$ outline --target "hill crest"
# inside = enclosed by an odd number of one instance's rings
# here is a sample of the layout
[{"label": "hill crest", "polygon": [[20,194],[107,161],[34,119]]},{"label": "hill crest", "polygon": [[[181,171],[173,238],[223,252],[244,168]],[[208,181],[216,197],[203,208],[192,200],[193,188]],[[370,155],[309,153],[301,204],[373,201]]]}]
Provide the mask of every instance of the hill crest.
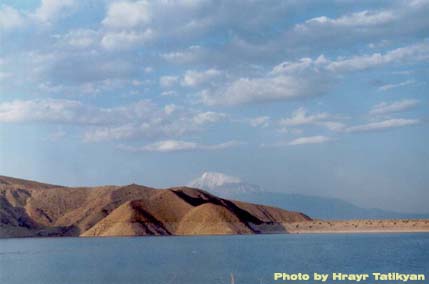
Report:
[{"label": "hill crest", "polygon": [[65,187],[0,176],[0,237],[74,236],[131,236],[154,235],[233,234],[287,233],[285,222],[299,222],[312,220],[307,216],[301,213],[289,211],[277,208],[220,198],[203,190],[189,187],[176,187],[164,189],[157,189],[134,184],[122,186],[78,187]]}]

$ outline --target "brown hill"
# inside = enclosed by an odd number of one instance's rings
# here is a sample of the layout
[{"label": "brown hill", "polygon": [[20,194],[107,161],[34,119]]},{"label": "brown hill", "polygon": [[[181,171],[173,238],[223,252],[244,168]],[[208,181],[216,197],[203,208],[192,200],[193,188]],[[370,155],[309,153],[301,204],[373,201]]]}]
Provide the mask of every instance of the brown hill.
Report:
[{"label": "brown hill", "polygon": [[171,235],[220,234],[231,234],[286,233],[285,224],[292,222],[305,222],[312,219],[301,213],[293,212],[271,207],[223,199],[198,189],[183,187],[164,189],[156,189],[133,184],[126,186],[80,187],[76,188],[59,186],[0,176],[0,237],[68,236],[118,236]]}]

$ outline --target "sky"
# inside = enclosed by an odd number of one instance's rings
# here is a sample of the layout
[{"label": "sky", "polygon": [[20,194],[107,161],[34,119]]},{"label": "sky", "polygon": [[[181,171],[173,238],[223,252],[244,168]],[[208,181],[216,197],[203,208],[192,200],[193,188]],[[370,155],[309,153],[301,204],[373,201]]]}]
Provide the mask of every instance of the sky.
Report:
[{"label": "sky", "polygon": [[186,184],[206,171],[221,172],[260,186],[269,191],[298,193],[342,198],[364,207],[374,207],[405,212],[428,212],[429,190],[428,110],[429,46],[429,0],[357,1],[342,0],[322,1],[257,1],[164,0],[154,1],[0,0],[0,174],[71,186],[136,183],[157,187]]}]

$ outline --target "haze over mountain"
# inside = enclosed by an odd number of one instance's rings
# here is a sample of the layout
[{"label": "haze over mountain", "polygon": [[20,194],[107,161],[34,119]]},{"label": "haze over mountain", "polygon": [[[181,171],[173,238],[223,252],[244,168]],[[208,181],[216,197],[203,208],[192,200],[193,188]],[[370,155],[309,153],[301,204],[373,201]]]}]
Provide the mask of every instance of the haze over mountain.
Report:
[{"label": "haze over mountain", "polygon": [[239,200],[294,210],[298,210],[304,212],[313,218],[346,220],[344,219],[373,219],[420,218],[428,218],[429,214],[421,214],[403,213],[372,208],[362,208],[350,202],[337,198],[306,195],[295,193],[290,193],[272,192],[264,190],[260,186],[247,183],[236,177],[217,172],[205,172],[200,176],[189,183],[190,186],[201,188],[219,196],[230,199]]},{"label": "haze over mountain", "polygon": [[233,234],[286,233],[286,224],[293,222],[306,222],[312,219],[302,213],[288,211],[282,209],[220,198],[199,189],[184,187],[178,187],[163,189],[156,189],[134,184],[123,186],[78,187],[65,187],[0,176],[0,237],[70,236],[121,236]]}]

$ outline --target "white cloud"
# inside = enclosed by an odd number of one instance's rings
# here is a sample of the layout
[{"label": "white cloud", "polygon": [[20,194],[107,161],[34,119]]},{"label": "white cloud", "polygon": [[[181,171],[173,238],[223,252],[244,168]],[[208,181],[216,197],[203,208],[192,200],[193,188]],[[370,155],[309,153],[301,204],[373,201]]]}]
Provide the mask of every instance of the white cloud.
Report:
[{"label": "white cloud", "polygon": [[194,142],[183,141],[179,140],[165,140],[161,141],[155,143],[146,145],[142,147],[134,147],[122,145],[118,146],[120,149],[133,152],[173,152],[184,151],[207,150],[220,150],[238,146],[242,143],[235,141],[231,141],[223,143],[217,144],[202,144]]},{"label": "white cloud", "polygon": [[22,12],[14,8],[4,4],[0,6],[0,30],[10,30],[21,27],[26,26],[32,23],[40,23],[49,24],[58,19],[62,15],[75,5],[75,0],[64,0],[60,1],[54,0],[42,0],[38,8],[30,12]]},{"label": "white cloud", "polygon": [[309,136],[307,137],[301,137],[291,141],[287,144],[292,145],[313,144],[318,144],[327,142],[332,140],[332,138],[324,136]]},{"label": "white cloud", "polygon": [[167,105],[161,108],[148,101],[139,101],[129,105],[119,106],[112,108],[102,108],[84,104],[78,101],[68,100],[45,99],[43,100],[18,100],[0,103],[0,123],[45,123],[63,125],[67,124],[74,125],[80,125],[84,131],[83,140],[87,142],[94,142],[140,138],[159,138],[179,137],[185,134],[202,130],[204,126],[216,123],[225,118],[224,114],[213,112],[203,112],[186,109],[173,105]]},{"label": "white cloud", "polygon": [[307,115],[307,111],[303,108],[301,107],[293,112],[291,118],[289,118],[281,119],[279,123],[284,126],[298,126],[302,125],[313,124],[324,120],[330,117],[330,115],[326,113],[320,113],[312,115]]},{"label": "white cloud", "polygon": [[222,120],[226,118],[226,115],[222,113],[214,112],[210,111],[208,112],[201,112],[194,116],[193,120],[195,124],[200,125],[210,123],[214,123]]},{"label": "white cloud", "polygon": [[205,53],[204,49],[200,46],[196,45],[194,45],[184,50],[164,53],[160,55],[163,59],[169,62],[179,64],[183,64],[196,62],[198,59],[202,58],[204,53]]},{"label": "white cloud", "polygon": [[408,0],[410,1],[406,1],[409,6],[417,8],[422,8],[426,6],[429,6],[429,1],[427,0]]},{"label": "white cloud", "polygon": [[338,131],[343,130],[345,126],[342,122],[336,121],[340,118],[326,113],[308,114],[307,110],[301,107],[294,111],[291,117],[282,119],[279,122],[280,125],[284,127],[292,127],[306,125],[316,125],[321,126],[327,128],[331,130]]},{"label": "white cloud", "polygon": [[216,69],[212,68],[204,71],[187,70],[183,77],[182,84],[182,85],[190,87],[195,87],[206,83],[214,80],[220,76],[221,76],[222,72]]},{"label": "white cloud", "polygon": [[204,90],[199,93],[200,101],[207,105],[236,105],[249,103],[282,100],[287,100],[318,96],[326,93],[331,86],[338,74],[363,70],[400,62],[411,63],[429,59],[429,42],[424,41],[419,43],[391,50],[383,54],[377,53],[366,55],[360,55],[347,58],[340,58],[336,60],[331,60],[322,55],[315,59],[307,58],[303,58],[299,60],[290,62],[286,61],[273,67],[271,71],[264,75],[253,78],[242,77],[227,83],[223,86],[215,88],[209,88]]},{"label": "white cloud", "polygon": [[147,1],[138,1],[134,2],[126,1],[121,1],[119,2],[114,2],[109,5],[105,19],[102,22],[106,27],[118,29],[131,28],[135,28],[135,27],[148,24],[151,20],[150,6]]},{"label": "white cloud", "polygon": [[6,5],[2,5],[0,8],[0,31],[5,30],[9,30],[23,26],[25,20],[23,16],[20,12],[12,7]]},{"label": "white cloud", "polygon": [[378,131],[393,128],[395,128],[407,126],[418,124],[420,121],[416,119],[403,119],[399,118],[401,119],[390,119],[382,121],[368,123],[368,124],[359,125],[350,127],[346,129],[346,132],[359,132]]},{"label": "white cloud", "polygon": [[46,122],[68,123],[72,121],[77,122],[88,119],[83,115],[79,117],[78,113],[82,114],[81,112],[82,106],[79,102],[68,100],[56,100],[51,99],[47,100],[35,100],[23,101],[17,100],[10,102],[4,102],[0,104],[0,122],[4,123],[27,122],[35,122],[39,121]]},{"label": "white cloud", "polygon": [[385,114],[403,111],[406,110],[413,108],[419,103],[419,101],[414,99],[406,99],[404,100],[387,103],[388,102],[382,102],[376,105],[370,110],[370,114],[376,115]]},{"label": "white cloud", "polygon": [[285,75],[271,76],[270,75],[260,78],[241,78],[234,81],[223,88],[214,91],[210,90],[205,90],[200,93],[201,102],[207,105],[233,105],[244,104],[254,102],[258,102],[295,99],[299,98],[315,96],[322,94],[326,90],[326,85],[324,79],[317,76],[305,76]]},{"label": "white cloud", "polygon": [[[327,62],[326,70],[338,72],[353,71],[357,71],[398,62],[414,63],[429,59],[429,41],[423,41],[415,44],[391,50],[383,54],[381,53],[376,53],[368,55],[353,56],[353,57],[331,61]],[[406,84],[410,84],[412,82],[406,82]]]},{"label": "white cloud", "polygon": [[73,30],[69,32],[63,36],[61,36],[61,39],[67,44],[72,47],[79,48],[87,48],[92,46],[96,44],[98,40],[99,34],[97,31],[88,29],[76,29],[78,30]]},{"label": "white cloud", "polygon": [[84,104],[79,101],[74,100],[54,99],[41,99],[37,100],[17,100],[10,102],[6,102],[0,103],[0,122],[5,123],[21,123],[30,122],[28,123],[38,122],[62,124],[76,124],[92,126],[107,125],[119,125],[126,124],[133,121],[145,121],[159,115],[162,110],[158,108],[150,102],[142,100],[130,105],[114,107],[115,108],[103,108]]},{"label": "white cloud", "polygon": [[40,7],[36,10],[34,16],[39,20],[43,22],[50,22],[54,20],[60,16],[62,12],[63,12],[71,7],[75,4],[74,0],[60,0],[62,1],[54,0],[42,0]]},{"label": "white cloud", "polygon": [[154,34],[151,29],[147,29],[143,32],[128,31],[112,32],[108,32],[102,37],[101,44],[104,48],[111,50],[125,49],[141,45],[154,38]]},{"label": "white cloud", "polygon": [[141,123],[141,125],[137,125],[130,123],[117,126],[106,126],[98,127],[88,130],[84,133],[83,140],[90,143],[105,141],[120,140],[124,140],[146,135],[146,137],[157,136],[162,133],[155,133],[156,129],[152,128],[150,123]]},{"label": "white cloud", "polygon": [[370,55],[355,56],[350,58],[343,59],[339,59],[331,62],[327,65],[327,69],[331,71],[340,72],[344,72],[357,71],[379,66],[402,61],[409,62],[417,62],[421,60],[425,60],[429,59],[429,42],[425,41],[420,43],[419,43],[395,49],[394,49],[383,54],[379,53],[375,53]]},{"label": "white cloud", "polygon": [[392,89],[405,86],[414,84],[415,82],[415,80],[409,80],[394,84],[389,84],[383,85],[378,88],[378,90],[382,91],[386,91]]},{"label": "white cloud", "polygon": [[376,41],[397,42],[397,38],[403,38],[409,36],[412,38],[421,38],[419,34],[427,30],[429,26],[424,16],[428,13],[429,5],[412,4],[412,1],[391,1],[386,5],[379,9],[363,10],[355,12],[342,14],[337,17],[321,16],[312,18],[298,24],[290,31],[286,31],[286,37],[293,46],[299,46],[317,43],[318,46],[322,46],[334,48],[341,46],[345,49],[349,47]]},{"label": "white cloud", "polygon": [[306,31],[306,30],[324,27],[328,28],[337,27],[361,27],[378,25],[387,23],[392,21],[396,19],[395,14],[391,11],[386,10],[378,11],[369,11],[365,10],[360,12],[344,15],[338,18],[331,18],[324,16],[313,18],[308,20],[303,24],[299,24],[294,27],[298,31]]},{"label": "white cloud", "polygon": [[161,87],[166,88],[172,87],[174,85],[179,82],[179,77],[177,76],[161,76],[159,82]]},{"label": "white cloud", "polygon": [[330,130],[335,131],[341,131],[345,129],[346,126],[347,125],[341,122],[335,121],[323,121],[316,124],[322,126]]},{"label": "white cloud", "polygon": [[323,55],[321,55],[314,60],[310,58],[306,57],[293,62],[287,61],[281,63],[273,67],[272,71],[270,73],[271,75],[290,74],[305,74],[309,69],[319,73],[330,61]]},{"label": "white cloud", "polygon": [[[115,140],[128,140],[140,138],[145,138],[150,139],[168,137],[180,137],[186,134],[201,131],[204,126],[216,123],[220,120],[215,113],[211,116],[204,113],[194,112],[177,107],[166,106],[168,108],[158,109],[150,109],[145,112],[146,117],[140,118],[131,113],[124,122],[91,128],[86,131],[84,135],[84,141],[89,142],[97,142]],[[130,107],[123,108],[123,112],[127,111]]]},{"label": "white cloud", "polygon": [[161,92],[161,94],[159,95],[164,96],[171,96],[169,97],[177,96],[177,92],[169,90],[170,91],[165,91]]},{"label": "white cloud", "polygon": [[250,125],[253,127],[268,127],[270,123],[270,119],[271,120],[269,116],[261,116],[253,118],[252,118],[248,120]]},{"label": "white cloud", "polygon": [[170,105],[166,105],[164,108],[165,113],[168,115],[172,114],[173,113],[177,110],[177,106],[173,104],[168,104]]}]

